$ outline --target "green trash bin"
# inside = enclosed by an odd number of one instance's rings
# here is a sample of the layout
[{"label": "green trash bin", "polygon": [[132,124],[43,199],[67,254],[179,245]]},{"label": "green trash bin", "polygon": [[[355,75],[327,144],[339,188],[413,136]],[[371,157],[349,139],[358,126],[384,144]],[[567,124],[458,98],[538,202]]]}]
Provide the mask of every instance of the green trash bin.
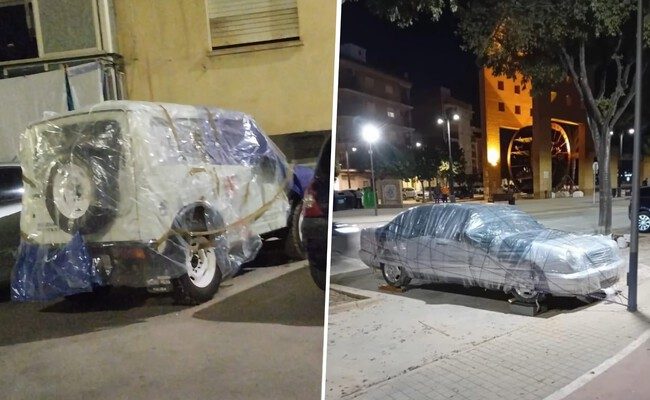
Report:
[{"label": "green trash bin", "polygon": [[362,201],[364,209],[365,208],[374,208],[375,206],[375,195],[371,187],[365,187],[363,190],[363,197]]}]

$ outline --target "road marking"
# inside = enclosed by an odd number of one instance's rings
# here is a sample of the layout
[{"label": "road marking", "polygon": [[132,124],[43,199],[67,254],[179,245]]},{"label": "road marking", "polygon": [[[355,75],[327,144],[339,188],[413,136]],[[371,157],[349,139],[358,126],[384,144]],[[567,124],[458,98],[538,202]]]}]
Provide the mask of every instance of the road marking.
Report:
[{"label": "road marking", "polygon": [[599,365],[581,376],[572,382],[545,398],[544,400],[560,400],[565,398],[591,381],[630,354],[650,338],[650,328],[644,332],[636,339],[616,354]]}]

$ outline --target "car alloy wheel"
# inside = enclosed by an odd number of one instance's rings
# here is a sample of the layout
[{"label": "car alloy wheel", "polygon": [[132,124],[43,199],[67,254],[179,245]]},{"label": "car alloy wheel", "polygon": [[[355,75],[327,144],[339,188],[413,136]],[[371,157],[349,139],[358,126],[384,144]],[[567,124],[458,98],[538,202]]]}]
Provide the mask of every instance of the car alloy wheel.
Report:
[{"label": "car alloy wheel", "polygon": [[513,294],[518,301],[528,303],[533,303],[540,300],[541,294],[537,291],[533,289],[528,289],[516,288],[513,290]]},{"label": "car alloy wheel", "polygon": [[649,215],[645,213],[642,213],[638,215],[638,227],[639,231],[644,232],[646,232],[650,230],[650,215]]},{"label": "car alloy wheel", "polygon": [[402,273],[401,268],[397,266],[388,264],[384,266],[384,269],[386,277],[389,281],[393,282],[397,282],[400,280]]},{"label": "car alloy wheel", "polygon": [[213,280],[216,272],[217,264],[216,256],[214,247],[205,248],[200,245],[204,242],[198,238],[192,238],[189,243],[189,247],[190,255],[187,259],[186,264],[187,273],[193,285],[200,288],[206,288]]}]

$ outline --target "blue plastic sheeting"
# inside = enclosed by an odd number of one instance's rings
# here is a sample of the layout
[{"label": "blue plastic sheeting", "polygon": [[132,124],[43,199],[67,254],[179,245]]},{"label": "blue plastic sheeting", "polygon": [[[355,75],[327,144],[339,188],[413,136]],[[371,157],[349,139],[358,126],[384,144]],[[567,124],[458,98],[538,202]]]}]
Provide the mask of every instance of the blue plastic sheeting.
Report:
[{"label": "blue plastic sheeting", "polygon": [[11,296],[13,301],[45,301],[68,295],[93,291],[93,286],[102,285],[102,278],[96,272],[92,264],[92,259],[81,235],[77,232],[65,247],[34,244],[22,241],[20,245],[17,261],[12,274],[11,287]]},{"label": "blue plastic sheeting", "polygon": [[295,165],[293,170],[294,174],[293,184],[292,185],[291,190],[302,198],[304,196],[304,192],[313,178],[314,174],[314,170],[309,167],[301,165]]}]

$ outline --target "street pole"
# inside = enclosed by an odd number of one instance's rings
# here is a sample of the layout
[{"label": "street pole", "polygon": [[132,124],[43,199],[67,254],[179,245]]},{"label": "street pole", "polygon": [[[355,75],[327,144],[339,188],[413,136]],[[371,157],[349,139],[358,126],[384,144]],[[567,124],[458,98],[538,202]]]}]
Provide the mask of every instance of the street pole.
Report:
[{"label": "street pole", "polygon": [[375,181],[374,167],[373,158],[372,142],[369,142],[370,164],[371,162],[371,175],[372,187],[374,195],[374,215],[377,216],[378,214],[378,199]]},{"label": "street pole", "polygon": [[450,195],[449,200],[451,203],[455,203],[455,199],[453,185],[453,165],[451,145],[450,130],[450,123],[448,115],[446,118],[448,146],[449,154],[449,187]]},{"label": "street pole", "polygon": [[624,131],[621,131],[619,142],[619,150],[618,171],[617,179],[618,193],[618,197],[622,197],[622,189],[621,185],[622,181],[621,176],[622,161],[623,149],[622,151],[623,139]]},{"label": "street pole", "polygon": [[634,139],[632,183],[631,216],[631,230],[629,260],[629,270],[627,278],[628,290],[628,303],[627,310],[631,312],[637,311],[637,283],[638,261],[638,222],[640,179],[641,137],[641,112],[642,100],[641,96],[642,80],[642,29],[643,23],[642,0],[638,0],[637,15],[636,61],[636,69],[635,102]]},{"label": "street pole", "polygon": [[346,146],[345,153],[346,163],[347,177],[348,185],[348,189],[351,189],[350,171],[349,160],[349,156],[347,147]]}]

